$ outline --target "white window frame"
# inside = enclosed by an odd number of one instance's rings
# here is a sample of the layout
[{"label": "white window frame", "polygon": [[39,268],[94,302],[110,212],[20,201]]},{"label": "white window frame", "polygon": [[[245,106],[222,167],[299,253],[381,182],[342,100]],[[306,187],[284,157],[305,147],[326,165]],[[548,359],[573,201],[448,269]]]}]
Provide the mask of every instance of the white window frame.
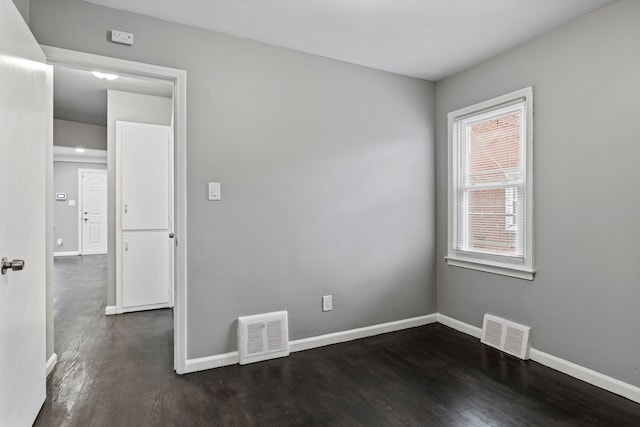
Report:
[{"label": "white window frame", "polygon": [[[533,90],[531,86],[523,89],[448,113],[448,157],[449,161],[448,190],[448,247],[446,261],[448,265],[476,270],[529,280],[533,280],[535,274],[534,263],[533,157]],[[524,100],[526,118],[525,123],[525,171],[524,175],[525,201],[524,236],[523,257],[514,257],[497,255],[488,253],[460,251],[456,249],[456,213],[457,209],[456,190],[458,186],[458,145],[456,123],[463,118],[482,114],[509,104],[520,100]]]}]

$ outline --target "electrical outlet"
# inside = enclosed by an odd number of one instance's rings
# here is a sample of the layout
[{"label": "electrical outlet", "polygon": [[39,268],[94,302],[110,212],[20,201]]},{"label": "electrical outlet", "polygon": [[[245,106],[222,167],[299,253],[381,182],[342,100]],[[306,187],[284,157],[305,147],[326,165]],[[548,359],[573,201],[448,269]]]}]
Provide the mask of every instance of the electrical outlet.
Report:
[{"label": "electrical outlet", "polygon": [[332,295],[326,295],[322,297],[322,310],[323,312],[332,311]]}]

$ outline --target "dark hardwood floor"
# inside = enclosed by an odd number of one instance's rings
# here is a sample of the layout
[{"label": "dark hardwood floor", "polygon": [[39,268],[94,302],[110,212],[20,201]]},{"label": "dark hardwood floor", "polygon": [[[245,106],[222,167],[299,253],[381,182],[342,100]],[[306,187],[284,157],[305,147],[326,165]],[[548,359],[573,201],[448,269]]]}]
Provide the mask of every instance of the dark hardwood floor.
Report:
[{"label": "dark hardwood floor", "polygon": [[56,350],[60,361],[47,384],[47,399],[35,425],[48,426],[377,426],[640,426],[640,405],[530,361],[521,361],[481,345],[478,340],[437,324],[297,353],[286,358],[242,366],[237,365],[183,376],[175,375],[172,370],[172,314],[169,309],[104,317],[106,260],[102,255],[55,259]]}]

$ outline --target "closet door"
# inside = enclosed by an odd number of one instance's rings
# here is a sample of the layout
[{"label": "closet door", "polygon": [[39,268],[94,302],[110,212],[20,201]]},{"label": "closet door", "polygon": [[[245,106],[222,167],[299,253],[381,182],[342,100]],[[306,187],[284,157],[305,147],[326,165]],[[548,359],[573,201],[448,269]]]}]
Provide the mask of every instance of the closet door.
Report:
[{"label": "closet door", "polygon": [[120,223],[121,263],[120,273],[122,294],[122,311],[137,311],[171,306],[172,291],[173,257],[172,222],[172,136],[171,127],[127,122],[116,122],[116,147],[119,166],[117,174],[119,179],[121,219]]}]

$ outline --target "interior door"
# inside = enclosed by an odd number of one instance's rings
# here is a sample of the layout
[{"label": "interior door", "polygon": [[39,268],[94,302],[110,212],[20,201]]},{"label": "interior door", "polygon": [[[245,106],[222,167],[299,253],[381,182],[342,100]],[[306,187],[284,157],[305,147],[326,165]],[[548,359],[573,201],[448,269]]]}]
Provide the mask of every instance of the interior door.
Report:
[{"label": "interior door", "polygon": [[82,241],[81,254],[103,254],[107,253],[107,175],[106,170],[96,170],[92,171],[80,170],[82,190],[82,204],[81,209],[82,227]]},{"label": "interior door", "polygon": [[[0,275],[0,426],[23,426],[32,425],[45,399],[45,338],[45,298],[46,276],[45,224],[46,214],[46,145],[51,132],[52,112],[52,69],[45,64],[46,58],[11,0],[0,0],[0,181],[2,185],[2,202],[0,206],[0,257],[8,257],[6,266],[13,266]],[[24,260],[23,271],[18,260]]]},{"label": "interior door", "polygon": [[116,122],[116,148],[118,161],[117,176],[121,209],[120,232],[121,257],[120,274],[123,311],[135,311],[172,306],[173,267],[172,174],[172,158],[173,148],[171,127],[138,123]]}]

